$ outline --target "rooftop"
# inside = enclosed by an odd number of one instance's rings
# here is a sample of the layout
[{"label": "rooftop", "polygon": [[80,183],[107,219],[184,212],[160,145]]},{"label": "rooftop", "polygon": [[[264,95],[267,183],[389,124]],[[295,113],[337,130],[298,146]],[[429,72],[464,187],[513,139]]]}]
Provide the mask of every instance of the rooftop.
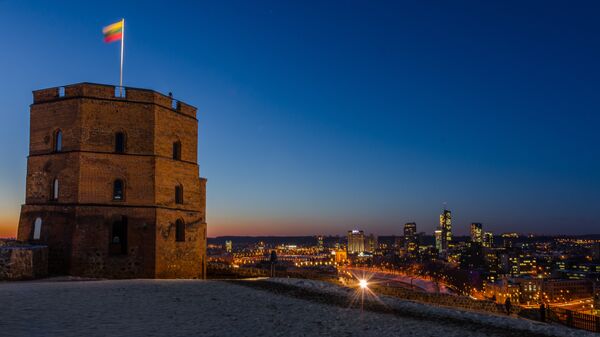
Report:
[{"label": "rooftop", "polygon": [[146,103],[155,104],[175,111],[190,116],[196,117],[197,108],[193,106],[175,99],[170,94],[166,95],[150,89],[147,89],[112,85],[84,82],[80,83],[66,85],[36,90],[33,91],[33,104],[37,104],[53,102],[61,100],[76,98],[86,98],[121,101],[140,103]]}]

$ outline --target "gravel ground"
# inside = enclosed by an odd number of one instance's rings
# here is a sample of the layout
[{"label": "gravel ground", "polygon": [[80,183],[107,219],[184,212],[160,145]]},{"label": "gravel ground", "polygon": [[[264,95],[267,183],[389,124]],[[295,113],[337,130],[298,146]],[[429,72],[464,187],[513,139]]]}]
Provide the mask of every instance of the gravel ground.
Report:
[{"label": "gravel ground", "polygon": [[362,336],[462,336],[519,336],[518,331],[510,332],[452,319],[446,320],[392,310],[388,308],[367,305],[364,311],[348,307],[348,301],[334,295],[291,286],[260,281],[143,280],[142,280],[104,281],[47,281],[0,283],[0,336]]}]

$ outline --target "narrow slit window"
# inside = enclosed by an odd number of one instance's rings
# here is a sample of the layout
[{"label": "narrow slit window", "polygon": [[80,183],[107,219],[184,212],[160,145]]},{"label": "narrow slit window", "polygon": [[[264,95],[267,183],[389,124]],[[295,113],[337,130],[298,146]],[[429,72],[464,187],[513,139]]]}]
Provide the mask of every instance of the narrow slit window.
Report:
[{"label": "narrow slit window", "polygon": [[58,96],[61,97],[65,97],[65,87],[59,87],[58,90]]},{"label": "narrow slit window", "polygon": [[52,194],[51,200],[55,200],[54,201],[58,200],[59,192],[59,182],[57,178],[55,178],[52,183],[52,187],[51,196]]},{"label": "narrow slit window", "polygon": [[63,137],[62,132],[61,130],[57,130],[55,133],[54,146],[54,151],[57,152],[61,152],[62,150],[62,139]]},{"label": "narrow slit window", "polygon": [[178,219],[176,222],[176,241],[179,242],[184,242],[185,240],[185,224],[182,219]]},{"label": "narrow slit window", "polygon": [[117,132],[115,135],[115,152],[118,153],[124,153],[125,151],[125,134],[122,132]]},{"label": "narrow slit window", "polygon": [[123,216],[120,220],[113,222],[109,244],[110,248],[110,253],[113,255],[123,255],[127,254],[127,217]]},{"label": "narrow slit window", "polygon": [[123,180],[119,179],[118,179],[114,181],[113,188],[113,200],[120,201],[124,200],[124,185]]},{"label": "narrow slit window", "polygon": [[175,200],[176,204],[183,204],[183,188],[181,185],[177,185],[175,188]]},{"label": "narrow slit window", "polygon": [[39,240],[41,236],[41,232],[42,220],[40,217],[37,217],[34,222],[33,240]]},{"label": "narrow slit window", "polygon": [[177,141],[173,143],[173,159],[176,160],[181,160],[181,142],[179,141]]}]

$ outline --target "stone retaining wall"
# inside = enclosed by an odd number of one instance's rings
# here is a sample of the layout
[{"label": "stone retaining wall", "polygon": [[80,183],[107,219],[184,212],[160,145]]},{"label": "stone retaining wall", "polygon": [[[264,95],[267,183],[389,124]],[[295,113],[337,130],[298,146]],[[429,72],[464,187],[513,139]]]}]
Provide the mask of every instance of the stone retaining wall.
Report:
[{"label": "stone retaining wall", "polygon": [[0,281],[20,280],[40,278],[48,275],[48,250],[47,246],[37,245],[29,245],[13,241],[0,241]]}]

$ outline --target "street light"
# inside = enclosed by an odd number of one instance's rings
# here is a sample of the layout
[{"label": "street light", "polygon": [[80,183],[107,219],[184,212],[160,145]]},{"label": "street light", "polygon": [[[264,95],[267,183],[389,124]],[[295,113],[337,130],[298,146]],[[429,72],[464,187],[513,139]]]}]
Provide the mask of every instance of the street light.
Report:
[{"label": "street light", "polygon": [[362,289],[366,289],[368,287],[368,283],[366,279],[360,279],[359,282],[359,287]]}]

